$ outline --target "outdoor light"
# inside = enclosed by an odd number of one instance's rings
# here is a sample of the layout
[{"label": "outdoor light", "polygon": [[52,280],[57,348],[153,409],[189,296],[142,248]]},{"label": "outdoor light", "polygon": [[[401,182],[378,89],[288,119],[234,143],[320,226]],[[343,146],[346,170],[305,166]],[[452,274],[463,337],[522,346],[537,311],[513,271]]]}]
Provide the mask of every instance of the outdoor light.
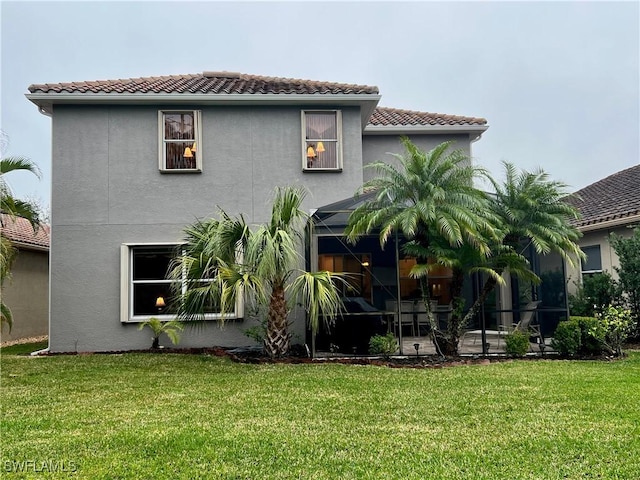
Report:
[{"label": "outdoor light", "polygon": [[367,261],[365,261],[360,264],[364,267],[367,267],[371,264]]},{"label": "outdoor light", "polygon": [[416,351],[416,356],[420,356],[419,355],[418,351],[419,353],[420,344],[418,343],[417,343],[413,344],[413,345]]}]

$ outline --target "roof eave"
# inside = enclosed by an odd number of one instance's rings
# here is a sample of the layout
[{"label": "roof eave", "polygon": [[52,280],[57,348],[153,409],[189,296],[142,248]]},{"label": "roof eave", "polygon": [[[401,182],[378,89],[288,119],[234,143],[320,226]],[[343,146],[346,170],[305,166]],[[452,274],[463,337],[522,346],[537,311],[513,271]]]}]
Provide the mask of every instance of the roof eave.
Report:
[{"label": "roof eave", "polygon": [[364,130],[364,135],[394,135],[437,134],[449,133],[462,134],[468,134],[473,142],[476,140],[490,127],[487,125],[399,125],[381,126],[367,125]]},{"label": "roof eave", "polygon": [[599,230],[623,226],[635,223],[640,221],[640,213],[609,220],[599,221],[585,225],[577,226],[578,230],[584,233]]},{"label": "roof eave", "polygon": [[10,240],[12,246],[21,250],[28,250],[48,253],[50,249],[49,246],[36,245],[31,243],[13,240]]},{"label": "roof eave", "polygon": [[213,94],[157,93],[78,93],[55,92],[57,93],[30,93],[25,95],[27,99],[39,107],[41,113],[51,116],[54,104],[134,104],[139,105],[150,104],[245,105],[256,104],[287,105],[296,104],[303,105],[330,105],[361,106],[362,125],[366,125],[381,98],[379,94],[247,94]]}]

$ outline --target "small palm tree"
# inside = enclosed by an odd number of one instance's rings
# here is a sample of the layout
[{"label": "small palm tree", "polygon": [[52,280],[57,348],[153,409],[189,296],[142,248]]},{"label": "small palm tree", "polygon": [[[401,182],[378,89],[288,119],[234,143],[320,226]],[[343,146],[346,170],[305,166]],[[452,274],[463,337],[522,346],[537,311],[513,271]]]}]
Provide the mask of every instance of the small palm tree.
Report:
[{"label": "small palm tree", "polygon": [[151,317],[150,319],[139,324],[138,330],[141,330],[146,327],[149,327],[153,333],[151,349],[159,349],[159,339],[162,334],[166,334],[174,345],[178,344],[180,340],[180,331],[182,331],[184,327],[180,322],[173,320],[164,322],[155,317]]},{"label": "small palm tree", "polygon": [[373,190],[376,194],[351,213],[345,233],[350,241],[356,241],[359,237],[380,228],[380,242],[383,247],[394,230],[401,232],[409,241],[404,247],[404,252],[415,257],[417,261],[410,274],[419,280],[424,306],[427,312],[436,348],[441,350],[437,341],[438,331],[431,311],[428,275],[433,266],[429,261],[430,257],[438,260],[438,250],[443,244],[457,249],[466,243],[484,257],[490,254],[489,240],[495,237],[491,216],[487,215],[489,202],[486,194],[474,187],[474,180],[486,175],[486,170],[472,165],[468,157],[459,150],[451,150],[452,142],[444,142],[425,154],[406,137],[401,139],[406,151],[405,155],[394,155],[400,162],[400,168],[379,161],[366,167],[376,169],[377,176],[364,184],[359,193]]},{"label": "small palm tree", "polygon": [[[5,213],[15,220],[16,216],[22,217],[28,220],[36,231],[39,226],[39,217],[37,207],[31,203],[15,198],[5,178],[5,174],[15,171],[28,171],[40,178],[40,172],[37,166],[30,160],[24,157],[16,156],[0,158],[0,213]],[[6,237],[2,236],[2,217],[0,217],[0,287],[10,277],[12,265],[17,252]],[[13,319],[10,308],[0,301],[0,329],[6,324],[10,331],[13,324]],[[2,140],[6,138],[2,133]],[[3,141],[3,146],[7,142]]]},{"label": "small palm tree", "polygon": [[181,247],[184,253],[176,256],[170,277],[179,279],[186,275],[189,286],[185,292],[176,290],[178,318],[184,321],[200,321],[212,307],[219,309],[223,321],[234,308],[236,301],[241,295],[266,307],[267,312],[265,352],[272,357],[284,355],[289,352],[290,340],[288,314],[296,303],[302,304],[307,313],[312,331],[316,334],[321,318],[327,323],[334,319],[343,305],[334,282],[343,280],[339,275],[328,272],[308,272],[300,268],[304,263],[301,251],[307,214],[300,209],[305,195],[301,188],[287,187],[276,189],[270,221],[251,230],[242,216],[232,217],[220,208],[220,218],[195,223],[186,229],[186,244]]}]

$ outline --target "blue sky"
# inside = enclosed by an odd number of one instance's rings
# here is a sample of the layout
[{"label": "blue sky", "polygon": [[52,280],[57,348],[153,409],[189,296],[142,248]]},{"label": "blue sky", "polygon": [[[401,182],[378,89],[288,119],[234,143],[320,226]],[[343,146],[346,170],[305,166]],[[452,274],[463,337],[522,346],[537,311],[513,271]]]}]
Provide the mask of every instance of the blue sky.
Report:
[{"label": "blue sky", "polygon": [[41,181],[21,173],[7,178],[18,197],[38,198],[45,204],[49,203],[51,175],[51,119],[42,115],[24,96],[30,84],[121,78],[228,70],[251,74],[376,85],[383,96],[379,105],[432,112],[486,117],[491,127],[473,147],[474,161],[501,178],[501,160],[507,160],[525,169],[544,168],[553,178],[568,183],[572,191],[640,162],[640,2],[634,2],[112,2],[1,2],[1,127],[11,142],[4,154],[25,155],[38,163],[44,175]]}]

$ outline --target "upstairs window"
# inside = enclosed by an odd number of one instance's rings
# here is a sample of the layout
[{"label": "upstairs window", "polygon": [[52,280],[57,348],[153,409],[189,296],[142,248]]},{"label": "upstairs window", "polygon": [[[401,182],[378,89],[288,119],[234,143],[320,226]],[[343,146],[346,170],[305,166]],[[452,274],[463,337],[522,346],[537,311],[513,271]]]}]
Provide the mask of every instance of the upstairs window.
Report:
[{"label": "upstairs window", "polygon": [[201,172],[201,161],[202,155],[201,148],[201,111],[159,111],[160,146],[160,170],[167,172]]},{"label": "upstairs window", "polygon": [[342,170],[341,111],[329,110],[325,111],[302,111],[303,153],[303,170],[308,171],[318,170],[323,171],[338,171]]}]

